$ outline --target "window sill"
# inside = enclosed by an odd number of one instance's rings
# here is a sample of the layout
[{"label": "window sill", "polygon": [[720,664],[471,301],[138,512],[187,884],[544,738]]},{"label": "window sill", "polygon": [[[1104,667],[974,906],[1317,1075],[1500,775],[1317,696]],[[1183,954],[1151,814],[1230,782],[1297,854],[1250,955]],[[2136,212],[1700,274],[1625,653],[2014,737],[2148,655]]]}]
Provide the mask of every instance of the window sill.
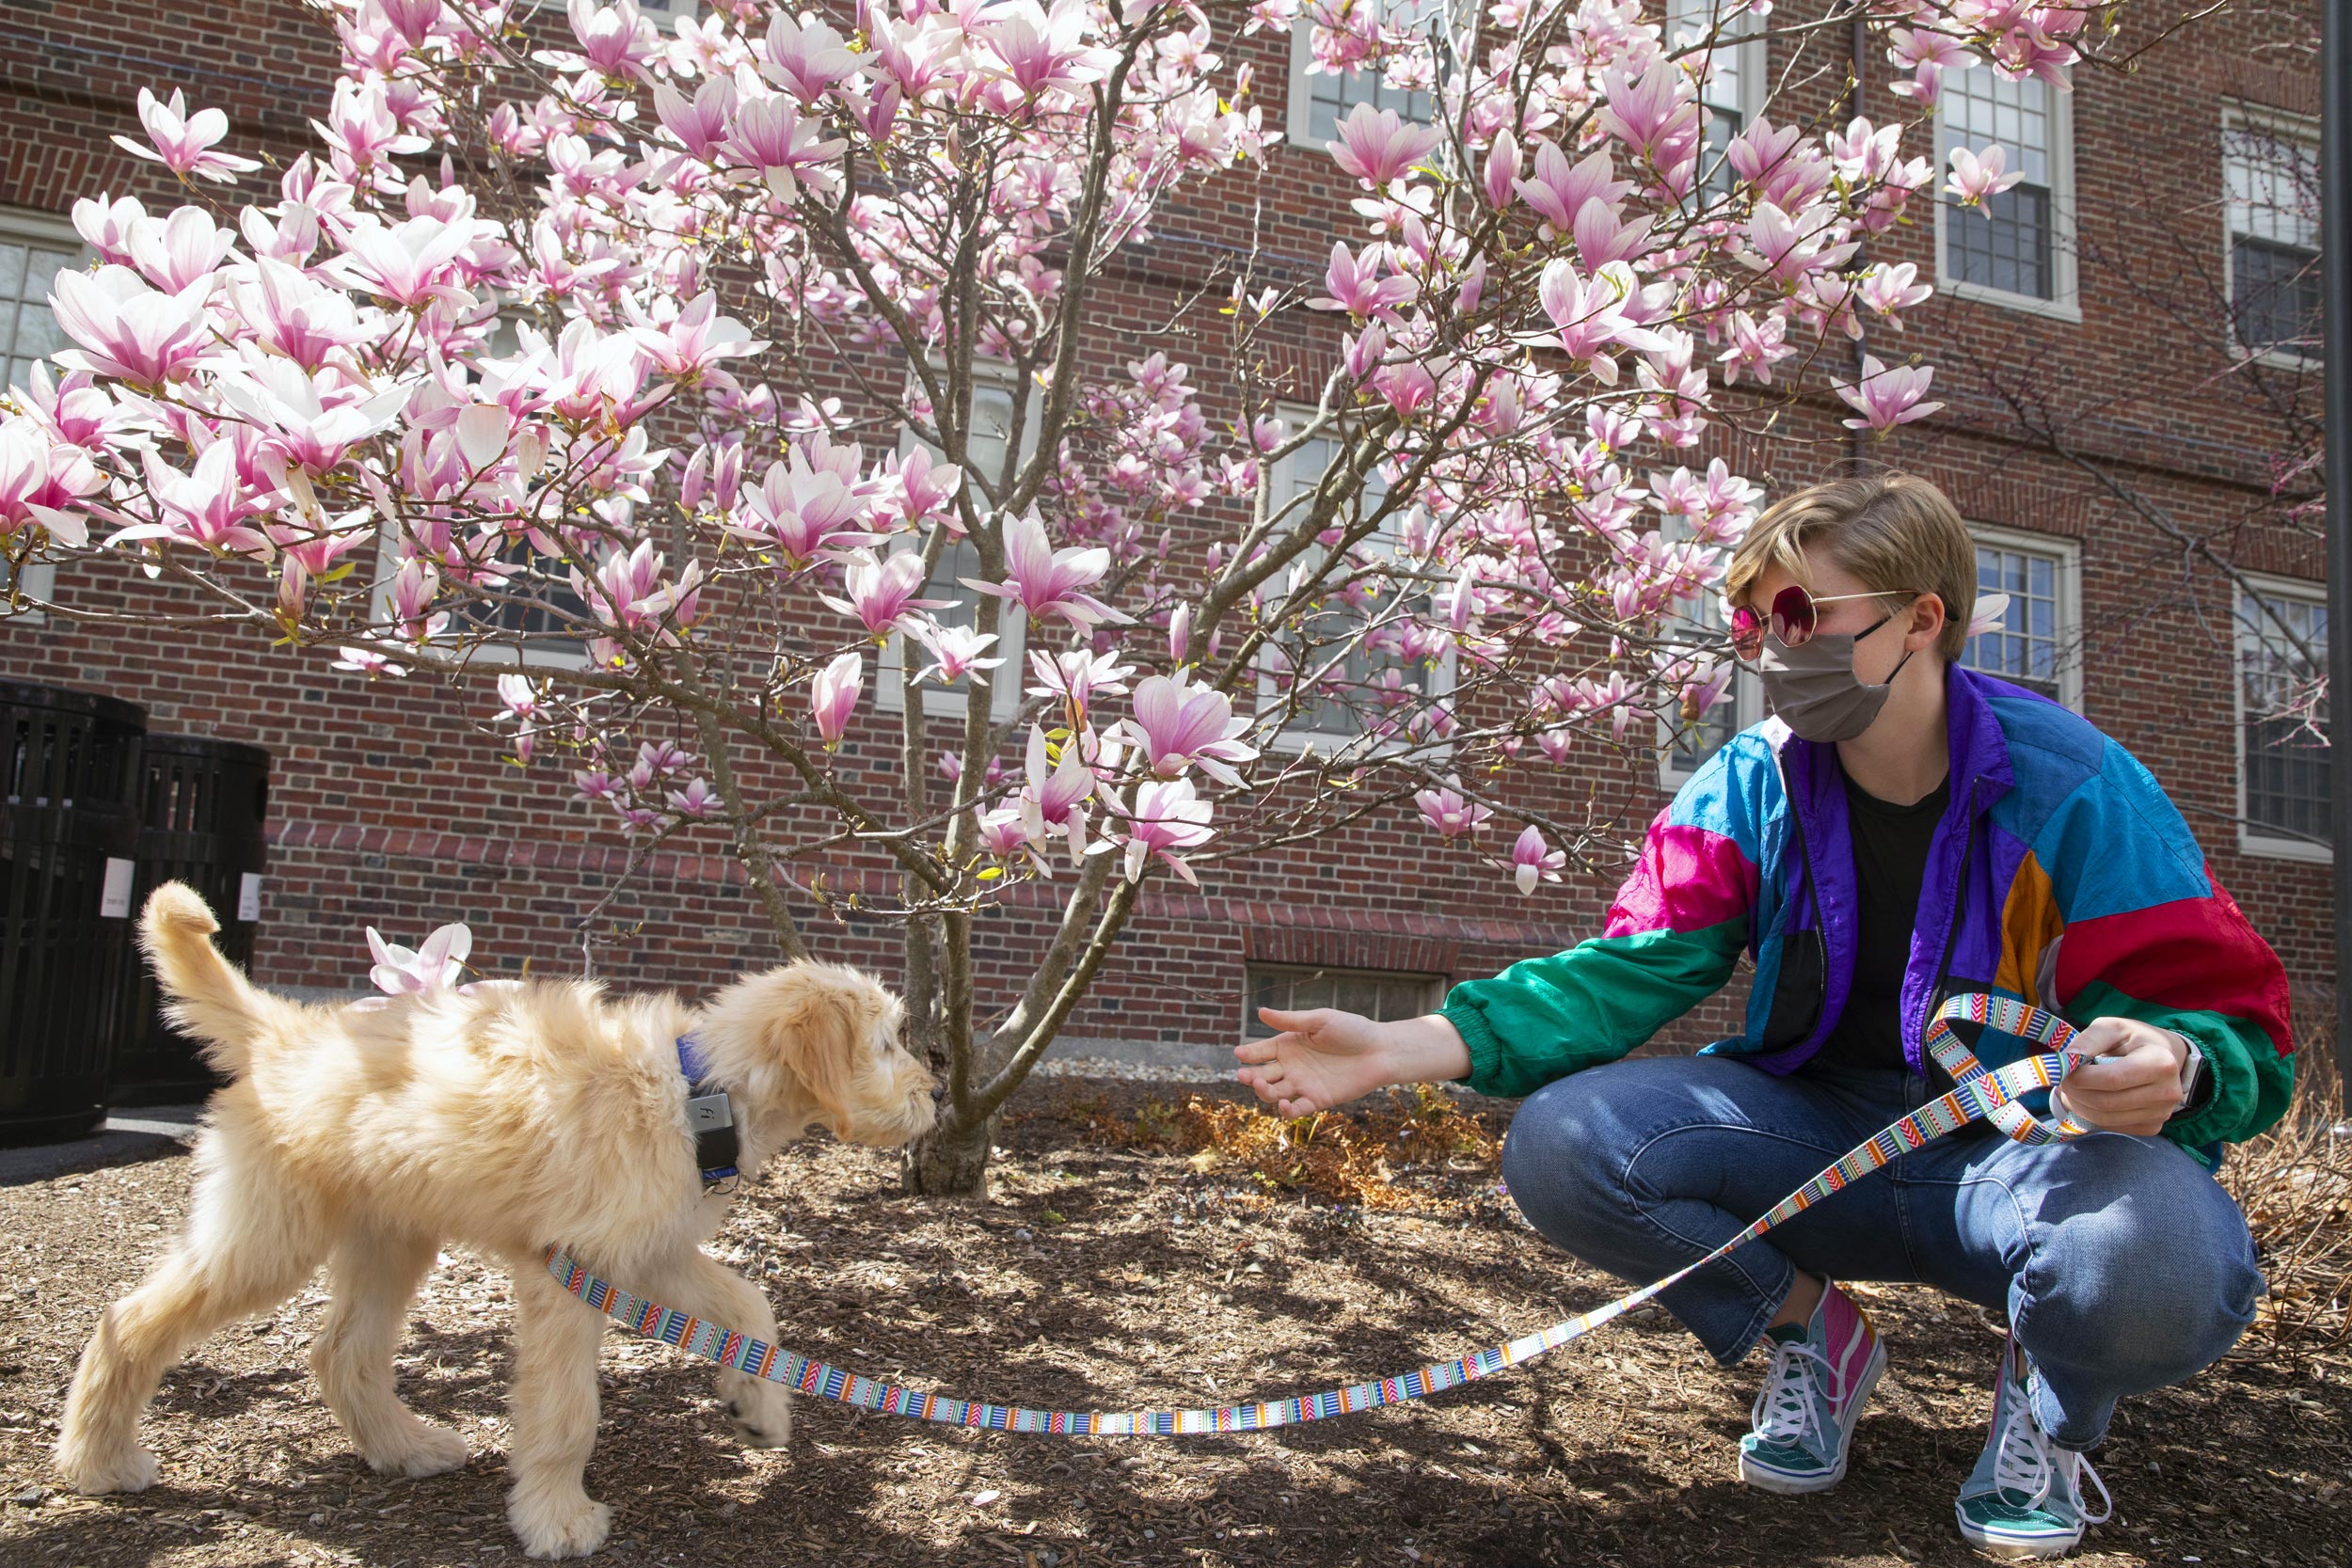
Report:
[{"label": "window sill", "polygon": [[2241,832],[2238,842],[2239,852],[2253,857],[2316,864],[2332,863],[2333,849],[2328,846],[2298,840],[2270,838]]},{"label": "window sill", "polygon": [[2078,302],[2074,299],[2044,299],[1959,280],[1939,278],[1937,288],[1956,299],[1990,306],[2078,325],[2083,320]]}]

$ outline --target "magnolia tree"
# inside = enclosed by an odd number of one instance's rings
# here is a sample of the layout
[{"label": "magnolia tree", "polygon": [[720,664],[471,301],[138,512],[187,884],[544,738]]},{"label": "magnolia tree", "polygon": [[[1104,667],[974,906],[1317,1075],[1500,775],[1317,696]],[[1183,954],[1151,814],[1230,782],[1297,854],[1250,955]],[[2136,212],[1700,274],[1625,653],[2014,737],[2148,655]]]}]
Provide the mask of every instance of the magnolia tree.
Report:
[{"label": "magnolia tree", "polygon": [[[222,114],[145,95],[132,151],[165,164],[189,194],[168,213],[97,194],[74,214],[98,262],[56,280],[52,304],[73,346],[15,390],[0,436],[0,538],[12,563],[104,557],[160,579],[152,609],[12,601],[103,624],[240,625],[382,678],[473,672],[514,760],[559,769],[641,847],[705,832],[728,843],[787,956],[805,951],[795,911],[847,906],[902,925],[911,1042],[945,1069],[940,1125],[906,1166],[920,1191],[978,1191],[996,1115],[1089,990],[1147,880],[1327,834],[1410,800],[1430,832],[1526,893],[1583,858],[1594,826],[1547,810],[1543,777],[1587,736],[1645,748],[1717,700],[1731,671],[1692,633],[1761,491],[1701,447],[1712,424],[1765,420],[1808,363],[1928,297],[1913,268],[1867,257],[1947,175],[1842,104],[1855,23],[1924,115],[1944,71],[1974,59],[2051,80],[2109,41],[2085,9],[2017,0],[1864,0],[1831,20],[1773,21],[1760,2],[1670,30],[1630,0],[1503,0],[1403,31],[1369,5],[1175,0],[864,4],[825,15],[719,0],[663,36],[626,0],[536,18],[507,0],[332,0],[342,65],[310,153],[272,171],[225,148]],[[1260,179],[1278,147],[1231,48],[1310,26],[1316,71],[1373,71],[1436,105],[1428,124],[1358,106],[1327,151],[1359,223],[1307,277],[1244,244],[1184,287],[1143,295],[1119,262],[1188,186]],[[1771,30],[1792,61],[1767,113],[1711,141],[1704,88],[1732,43]],[[1857,428],[1882,432],[1931,410],[1928,369],[1874,356],[1836,388]],[[976,1005],[974,931],[1015,904],[1045,933],[1009,1006]],[[1977,200],[2005,181],[1997,150],[1964,150],[1947,188]],[[1323,345],[1319,384],[1276,377],[1275,341]],[[1213,373],[1132,344],[1146,317]],[[271,188],[230,212],[211,192]]]}]

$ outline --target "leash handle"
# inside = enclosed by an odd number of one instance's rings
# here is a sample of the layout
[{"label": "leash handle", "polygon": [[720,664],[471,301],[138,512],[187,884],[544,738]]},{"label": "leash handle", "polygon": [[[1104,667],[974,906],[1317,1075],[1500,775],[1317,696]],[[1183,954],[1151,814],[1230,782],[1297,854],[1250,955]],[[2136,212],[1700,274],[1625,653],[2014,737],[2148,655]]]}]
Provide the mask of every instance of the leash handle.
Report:
[{"label": "leash handle", "polygon": [[[1952,996],[1936,1011],[1926,1031],[1924,1048],[1964,1091],[1973,1090],[1984,1100],[1979,1114],[2012,1139],[2030,1146],[2067,1141],[2096,1130],[2069,1117],[2037,1118],[2015,1097],[2043,1087],[2054,1088],[2090,1057],[2077,1047],[2077,1031],[2057,1013],[2010,998],[1979,992]],[[1964,1021],[2050,1047],[2048,1052],[1989,1072],[1954,1031],[1954,1023]]]}]

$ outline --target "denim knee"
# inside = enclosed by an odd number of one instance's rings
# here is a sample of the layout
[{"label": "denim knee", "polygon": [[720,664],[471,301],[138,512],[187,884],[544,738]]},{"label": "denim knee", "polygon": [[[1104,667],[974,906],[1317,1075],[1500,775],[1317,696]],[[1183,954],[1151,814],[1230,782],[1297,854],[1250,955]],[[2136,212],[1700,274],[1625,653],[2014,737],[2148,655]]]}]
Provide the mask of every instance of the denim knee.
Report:
[{"label": "denim knee", "polygon": [[1594,1096],[1564,1079],[1548,1085],[1526,1100],[1512,1120],[1500,1161],[1509,1194],[1530,1224],[1552,1243],[1587,1262],[1596,1260],[1597,1238],[1624,1216],[1628,1204],[1616,1177],[1623,1170],[1629,1151],[1612,1148],[1607,1124],[1612,1121]]},{"label": "denim knee", "polygon": [[2136,1154],[2106,1149],[2124,1170],[2107,1172],[2107,1200],[2070,1204],[2062,1190],[2044,1196],[2030,1261],[2019,1284],[2021,1326],[2038,1361],[2070,1363],[2116,1394],[2137,1393],[2183,1381],[2217,1360],[2243,1335],[2264,1284],[2244,1218],[2226,1195],[2201,1172],[2139,1168],[2187,1160],[2181,1151],[2146,1141]]}]

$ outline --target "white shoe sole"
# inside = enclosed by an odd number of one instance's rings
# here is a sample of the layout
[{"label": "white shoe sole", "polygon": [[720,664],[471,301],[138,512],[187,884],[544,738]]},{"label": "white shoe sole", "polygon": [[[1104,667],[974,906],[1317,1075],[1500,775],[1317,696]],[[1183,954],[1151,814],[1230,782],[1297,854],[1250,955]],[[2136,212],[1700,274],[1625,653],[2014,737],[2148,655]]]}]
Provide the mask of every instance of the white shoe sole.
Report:
[{"label": "white shoe sole", "polygon": [[2071,1535],[2031,1534],[2012,1534],[1996,1530],[1990,1531],[1972,1522],[1955,1504],[1955,1517],[1961,1535],[1969,1544],[1986,1555],[2004,1560],[2020,1560],[2059,1557],[2072,1551],[2080,1544],[2083,1532],[2078,1529]]},{"label": "white shoe sole", "polygon": [[1883,1338],[1873,1344],[1871,1354],[1858,1379],[1855,1397],[1850,1401],[1840,1423],[1839,1461],[1835,1470],[1800,1475],[1781,1471],[1756,1462],[1743,1447],[1739,1453],[1738,1476],[1743,1483],[1776,1495],[1794,1496],[1823,1492],[1840,1483],[1847,1472],[1852,1431],[1867,1400],[1885,1369],[1887,1360]]}]

